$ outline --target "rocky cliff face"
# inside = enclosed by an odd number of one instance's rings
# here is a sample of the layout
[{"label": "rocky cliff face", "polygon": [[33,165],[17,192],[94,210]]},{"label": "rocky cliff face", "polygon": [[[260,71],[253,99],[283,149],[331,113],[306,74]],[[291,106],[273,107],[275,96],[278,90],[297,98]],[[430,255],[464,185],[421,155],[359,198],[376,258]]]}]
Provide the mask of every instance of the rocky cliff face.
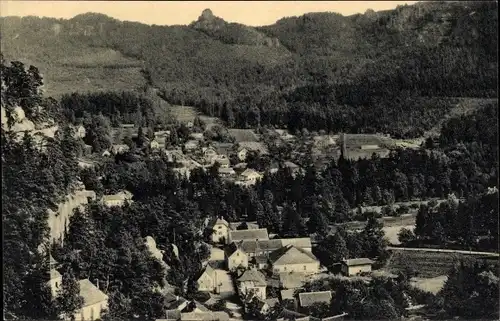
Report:
[{"label": "rocky cliff face", "polygon": [[50,242],[59,241],[64,242],[64,237],[65,231],[68,227],[70,217],[73,215],[75,209],[78,208],[83,209],[86,204],[88,204],[90,199],[95,201],[96,197],[96,193],[92,191],[81,189],[67,196],[65,201],[59,204],[56,211],[48,210],[49,214],[48,223],[50,230]]},{"label": "rocky cliff face", "polygon": [[214,15],[210,9],[205,9],[200,16],[197,21],[193,22],[190,27],[203,32],[212,37],[226,44],[258,46],[277,47],[281,46],[277,38],[271,38],[257,30],[251,27],[236,23],[229,23],[222,19]]}]

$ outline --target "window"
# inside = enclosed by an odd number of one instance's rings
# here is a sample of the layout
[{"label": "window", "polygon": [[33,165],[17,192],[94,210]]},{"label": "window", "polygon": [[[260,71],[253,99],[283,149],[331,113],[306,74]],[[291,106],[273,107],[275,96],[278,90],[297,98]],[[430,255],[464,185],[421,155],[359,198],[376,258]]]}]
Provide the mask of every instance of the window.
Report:
[{"label": "window", "polygon": [[304,264],[303,269],[306,270],[306,266]]},{"label": "window", "polygon": [[284,271],[288,270],[286,269],[288,268],[284,267]]},{"label": "window", "polygon": [[238,251],[237,255],[238,257],[240,253]]},{"label": "window", "polygon": [[218,229],[222,229],[222,226],[218,226]]},{"label": "window", "polygon": [[222,231],[221,233],[219,230],[218,235],[222,235]]}]

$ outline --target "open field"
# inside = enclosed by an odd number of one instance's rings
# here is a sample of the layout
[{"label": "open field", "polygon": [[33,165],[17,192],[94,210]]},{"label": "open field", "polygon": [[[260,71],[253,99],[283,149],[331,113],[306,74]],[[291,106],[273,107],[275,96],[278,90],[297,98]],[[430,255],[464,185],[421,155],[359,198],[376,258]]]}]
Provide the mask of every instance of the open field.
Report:
[{"label": "open field", "polygon": [[400,243],[398,239],[398,235],[399,231],[403,228],[410,229],[412,230],[415,226],[414,223],[410,225],[398,226],[384,226],[383,230],[385,233],[385,235],[388,240],[390,244],[399,245]]},{"label": "open field", "polygon": [[253,129],[229,129],[229,134],[235,138],[236,142],[241,142],[245,141],[250,142],[255,142],[259,141],[259,138]]},{"label": "open field", "polygon": [[381,147],[389,147],[393,146],[391,138],[383,135],[377,134],[345,134],[344,137],[347,148],[358,148],[363,145],[377,145]]},{"label": "open field", "polygon": [[445,283],[447,279],[447,276],[436,276],[438,277],[430,278],[414,278],[411,280],[411,284],[420,289],[431,293],[436,294],[441,290]]},{"label": "open field", "polygon": [[185,106],[173,105],[169,107],[172,114],[178,121],[182,123],[193,122],[197,115],[207,126],[207,129],[209,129],[213,126],[220,123],[219,119],[215,117],[211,117],[200,114],[195,108],[190,106]]},{"label": "open field", "polygon": [[[470,254],[447,252],[417,251],[408,251],[393,249],[391,249],[392,254],[385,268],[389,272],[396,273],[407,268],[412,268],[418,273],[417,277],[422,278],[434,278],[440,276],[446,275],[455,262],[461,259],[474,260],[481,260],[486,257],[483,255]],[[489,262],[498,264],[498,257],[493,257]]]},{"label": "open field", "polygon": [[[82,50],[71,55],[62,57],[53,57],[47,61],[40,57],[35,57],[28,55],[11,56],[6,56],[6,60],[18,60],[28,65],[34,65],[39,69],[44,78],[44,91],[46,96],[50,96],[57,98],[64,94],[75,92],[87,93],[85,92],[108,91],[135,90],[146,83],[141,71],[143,62],[125,57],[118,52],[110,49],[100,48],[82,48]],[[43,52],[39,54],[43,57]]]}]

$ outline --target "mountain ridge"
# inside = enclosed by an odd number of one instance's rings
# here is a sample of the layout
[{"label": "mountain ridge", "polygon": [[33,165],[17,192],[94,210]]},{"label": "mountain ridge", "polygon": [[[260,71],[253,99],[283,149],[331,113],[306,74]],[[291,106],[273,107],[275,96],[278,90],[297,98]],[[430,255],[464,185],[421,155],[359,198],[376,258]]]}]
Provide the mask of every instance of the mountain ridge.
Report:
[{"label": "mountain ridge", "polygon": [[[260,114],[259,121],[281,126],[289,122],[289,117],[275,115],[297,111],[297,100],[307,105],[321,117],[329,117],[330,109],[343,107],[346,114],[392,105],[396,96],[418,97],[497,97],[497,4],[490,2],[428,2],[402,6],[391,10],[343,16],[335,13],[310,13],[297,17],[286,17],[269,26],[253,27],[228,22],[209,11],[203,12],[197,20],[188,25],[170,26],[148,25],[136,22],[119,21],[101,14],[83,14],[68,20],[30,17],[22,18],[1,18],[1,40],[5,58],[13,60],[21,59],[39,65],[42,72],[48,76],[48,88],[61,88],[60,94],[76,91],[117,90],[134,90],[146,85],[141,70],[147,72],[151,85],[160,89],[165,99],[173,104],[194,106],[211,116],[226,118],[232,113],[240,115],[234,121],[241,126],[247,126],[247,114]],[[403,106],[399,117],[403,117],[409,107]]]}]

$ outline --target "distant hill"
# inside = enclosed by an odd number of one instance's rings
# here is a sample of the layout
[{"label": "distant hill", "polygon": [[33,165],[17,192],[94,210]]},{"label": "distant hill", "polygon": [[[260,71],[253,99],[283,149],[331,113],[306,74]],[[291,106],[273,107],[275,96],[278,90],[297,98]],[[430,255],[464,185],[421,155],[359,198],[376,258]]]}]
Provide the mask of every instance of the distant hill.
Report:
[{"label": "distant hill", "polygon": [[[49,94],[58,94],[71,91],[122,90],[134,89],[145,85],[144,75],[148,74],[148,82],[162,91],[165,98],[173,104],[195,106],[203,112],[243,127],[256,123],[286,126],[295,110],[306,108],[309,115],[314,115],[312,129],[342,130],[356,127],[353,131],[372,130],[401,131],[376,124],[368,130],[361,120],[346,119],[375,107],[388,117],[384,122],[394,123],[405,117],[405,108],[411,108],[425,118],[428,113],[406,102],[399,110],[394,110],[394,101],[406,101],[418,96],[459,97],[497,97],[497,29],[498,19],[496,2],[423,2],[410,6],[401,6],[393,10],[344,16],[334,13],[310,13],[297,17],[284,18],[271,25],[256,28],[224,21],[207,9],[190,26],[158,26],[117,20],[101,14],[87,13],[68,20],[30,17],[1,17],[1,43],[6,59],[17,59],[37,65],[46,77]],[[297,106],[296,99],[300,92],[300,102],[308,107]],[[333,122],[333,118],[340,118],[340,123]],[[433,118],[428,125],[436,124]]]}]

